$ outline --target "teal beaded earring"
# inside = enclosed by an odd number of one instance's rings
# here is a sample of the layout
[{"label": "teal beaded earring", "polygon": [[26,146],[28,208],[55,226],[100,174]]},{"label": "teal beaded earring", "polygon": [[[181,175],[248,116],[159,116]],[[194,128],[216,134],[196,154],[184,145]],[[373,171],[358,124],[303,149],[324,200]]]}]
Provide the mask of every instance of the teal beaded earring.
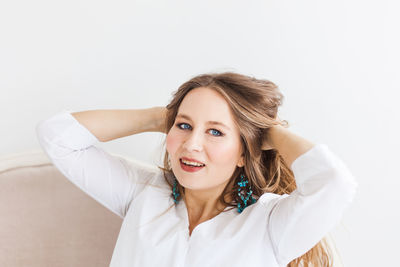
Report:
[{"label": "teal beaded earring", "polygon": [[177,180],[175,177],[174,181],[173,190],[172,194],[173,194],[175,204],[177,204],[179,201],[176,199],[178,198],[180,194],[178,189],[177,186]]},{"label": "teal beaded earring", "polygon": [[[246,190],[244,190],[244,189],[248,183],[249,182],[247,178],[245,178],[244,174],[242,174],[240,175],[241,179],[237,184],[239,185],[238,192],[238,194],[243,202],[244,206],[242,206],[242,203],[238,203],[238,212],[241,213],[245,208],[250,205],[255,203],[257,201],[253,198],[252,194],[253,192],[250,186],[249,187],[246,196]],[[248,201],[251,196],[251,203],[248,205],[247,202]]]}]

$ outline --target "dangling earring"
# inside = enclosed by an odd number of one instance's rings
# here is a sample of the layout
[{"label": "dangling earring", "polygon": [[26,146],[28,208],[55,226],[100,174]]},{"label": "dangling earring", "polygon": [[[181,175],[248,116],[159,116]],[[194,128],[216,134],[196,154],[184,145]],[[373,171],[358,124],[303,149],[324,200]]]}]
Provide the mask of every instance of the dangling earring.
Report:
[{"label": "dangling earring", "polygon": [[176,177],[174,180],[173,190],[172,194],[174,198],[174,201],[176,204],[180,201],[176,199],[178,198],[180,194],[178,189],[177,184],[178,183]]},{"label": "dangling earring", "polygon": [[247,202],[251,196],[251,204],[248,205],[250,205],[256,202],[252,195],[253,192],[250,186],[248,186],[248,190],[247,195],[246,197],[246,192],[245,188],[249,181],[248,180],[244,175],[245,174],[241,174],[241,181],[237,183],[239,186],[238,191],[238,195],[244,203],[244,205],[243,207],[241,203],[238,203],[238,212],[240,213],[248,206],[247,203]]}]

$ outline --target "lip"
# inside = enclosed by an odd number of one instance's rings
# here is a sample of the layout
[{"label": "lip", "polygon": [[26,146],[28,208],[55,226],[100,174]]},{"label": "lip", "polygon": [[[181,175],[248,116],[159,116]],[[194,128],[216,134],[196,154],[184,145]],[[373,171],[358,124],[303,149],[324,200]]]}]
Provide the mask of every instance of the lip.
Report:
[{"label": "lip", "polygon": [[206,165],[204,163],[199,161],[195,159],[184,157],[180,158],[187,161],[197,162],[196,163],[202,164]]},{"label": "lip", "polygon": [[180,165],[183,170],[187,172],[195,172],[199,171],[205,167],[205,165],[201,167],[188,166],[183,163],[182,160],[178,160],[180,161]]}]

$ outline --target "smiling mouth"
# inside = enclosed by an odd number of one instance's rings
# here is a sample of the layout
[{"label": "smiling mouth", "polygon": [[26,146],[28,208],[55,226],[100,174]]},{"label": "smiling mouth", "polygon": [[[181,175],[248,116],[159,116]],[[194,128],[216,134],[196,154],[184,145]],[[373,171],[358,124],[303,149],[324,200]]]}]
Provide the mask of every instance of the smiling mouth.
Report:
[{"label": "smiling mouth", "polygon": [[181,158],[179,161],[180,161],[180,165],[183,170],[189,172],[195,172],[200,170],[205,167],[205,165],[201,166],[196,166],[188,165],[182,162]]},{"label": "smiling mouth", "polygon": [[185,162],[184,163],[182,158],[181,157],[179,160],[181,163],[186,165],[186,166],[199,167],[203,167],[206,165],[204,163],[196,162],[198,164],[202,164],[199,166],[195,165],[187,164]]}]

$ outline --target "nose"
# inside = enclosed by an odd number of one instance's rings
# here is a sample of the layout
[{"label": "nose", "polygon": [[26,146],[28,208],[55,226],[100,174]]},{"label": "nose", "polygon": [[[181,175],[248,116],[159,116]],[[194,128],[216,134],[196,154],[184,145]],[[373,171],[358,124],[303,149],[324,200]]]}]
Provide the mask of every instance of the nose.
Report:
[{"label": "nose", "polygon": [[188,151],[202,151],[203,142],[202,138],[202,133],[193,130],[193,131],[188,134],[184,142],[183,147]]}]

